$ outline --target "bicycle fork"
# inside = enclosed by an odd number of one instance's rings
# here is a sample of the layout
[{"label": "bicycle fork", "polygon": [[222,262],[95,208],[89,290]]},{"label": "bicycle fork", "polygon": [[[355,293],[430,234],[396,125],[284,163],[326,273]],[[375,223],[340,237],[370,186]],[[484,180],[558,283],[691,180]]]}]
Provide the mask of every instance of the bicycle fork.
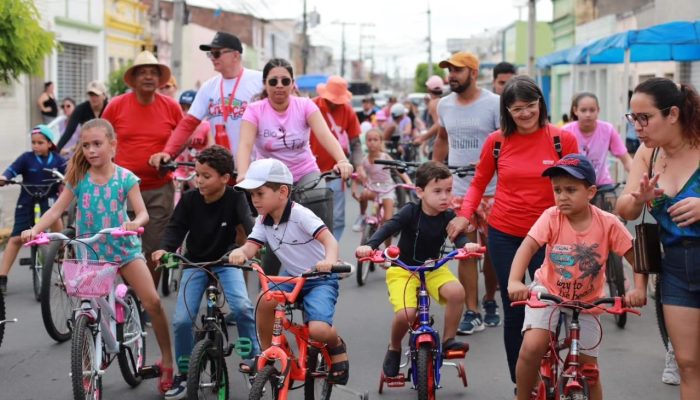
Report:
[{"label": "bicycle fork", "polygon": [[278,391],[278,398],[286,400],[289,387],[286,383],[288,379],[291,379],[292,360],[290,360],[290,350],[286,338],[283,334],[283,321],[285,317],[285,307],[279,302],[275,309],[275,316],[273,328],[271,346],[263,351],[257,362],[257,371],[262,371],[267,364],[272,364],[276,361],[280,361],[280,372],[277,384]]},{"label": "bicycle fork", "polygon": [[[581,365],[579,361],[580,349],[580,325],[578,321],[578,312],[575,311],[575,314],[570,325],[570,350],[565,361],[564,370],[561,375],[560,379],[568,379],[562,389],[567,393],[577,390],[583,390],[582,380],[586,380],[591,386],[597,382],[599,372],[597,366],[590,364]],[[560,397],[565,393],[559,393]]]}]

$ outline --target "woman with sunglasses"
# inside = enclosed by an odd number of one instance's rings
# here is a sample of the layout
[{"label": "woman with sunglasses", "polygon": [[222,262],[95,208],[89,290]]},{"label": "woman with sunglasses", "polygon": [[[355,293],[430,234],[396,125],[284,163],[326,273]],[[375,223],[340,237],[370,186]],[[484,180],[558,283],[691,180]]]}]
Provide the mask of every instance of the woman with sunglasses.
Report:
[{"label": "woman with sunglasses", "polygon": [[[625,189],[618,200],[616,210],[624,219],[631,220],[638,218],[646,206],[659,224],[664,252],[661,269],[661,298],[666,325],[680,371],[680,398],[684,400],[695,398],[700,391],[700,291],[700,194],[700,96],[693,88],[685,84],[678,85],[667,78],[652,78],[638,85],[635,89],[630,103],[632,112],[625,116],[633,125],[642,144],[635,155]],[[650,169],[652,177],[647,176]]]},{"label": "woman with sunglasses", "polygon": [[[517,76],[508,81],[500,98],[500,129],[490,134],[484,144],[474,178],[464,198],[459,215],[449,223],[448,232],[452,239],[459,233],[466,230],[469,220],[473,218],[488,184],[497,171],[498,177],[493,208],[487,220],[488,224],[487,246],[501,289],[501,295],[504,313],[504,342],[511,379],[515,383],[515,368],[522,341],[521,331],[524,320],[524,307],[511,307],[507,291],[509,274],[515,253],[542,212],[555,204],[552,187],[549,179],[541,176],[543,171],[565,155],[578,152],[578,145],[573,134],[563,131],[548,123],[546,106],[541,90],[531,78],[524,76]],[[528,270],[531,277],[542,264],[544,256],[544,247],[532,257]]]}]

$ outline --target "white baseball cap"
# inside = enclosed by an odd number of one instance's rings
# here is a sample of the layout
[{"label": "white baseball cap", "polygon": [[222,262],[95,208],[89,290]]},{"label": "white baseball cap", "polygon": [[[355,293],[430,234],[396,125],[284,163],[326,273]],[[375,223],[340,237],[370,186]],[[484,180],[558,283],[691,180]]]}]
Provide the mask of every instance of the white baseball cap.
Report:
[{"label": "white baseball cap", "polygon": [[245,177],[246,178],[234,187],[238,189],[248,190],[258,188],[266,183],[277,183],[293,185],[293,177],[290,171],[286,165],[277,159],[268,158],[257,160],[251,163]]}]

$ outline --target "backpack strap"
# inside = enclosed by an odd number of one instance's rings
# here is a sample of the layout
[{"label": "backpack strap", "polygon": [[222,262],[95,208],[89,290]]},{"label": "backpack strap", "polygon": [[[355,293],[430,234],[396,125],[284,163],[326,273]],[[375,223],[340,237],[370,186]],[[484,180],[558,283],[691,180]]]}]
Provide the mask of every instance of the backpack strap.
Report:
[{"label": "backpack strap", "polygon": [[554,148],[560,160],[563,156],[563,151],[560,136],[557,134],[553,136],[553,138]]},{"label": "backpack strap", "polygon": [[502,141],[497,139],[494,144],[493,153],[494,163],[496,171],[498,168],[498,158],[500,157]]}]

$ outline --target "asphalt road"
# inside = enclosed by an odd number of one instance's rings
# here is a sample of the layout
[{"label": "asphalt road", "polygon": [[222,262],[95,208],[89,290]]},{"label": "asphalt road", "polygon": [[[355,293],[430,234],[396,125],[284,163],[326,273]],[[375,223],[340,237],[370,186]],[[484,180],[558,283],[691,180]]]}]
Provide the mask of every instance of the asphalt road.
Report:
[{"label": "asphalt road", "polygon": [[[33,298],[30,275],[27,267],[16,265],[11,273],[6,304],[8,317],[17,317],[21,321],[6,326],[5,338],[0,349],[0,400],[72,399],[72,395],[69,375],[70,343],[57,344],[45,333],[41,320],[39,305]],[[351,378],[348,386],[357,392],[368,392],[371,399],[399,399],[412,398],[417,394],[409,387],[385,389],[382,395],[377,394],[379,374],[388,339],[391,308],[387,298],[383,272],[379,270],[370,275],[368,285],[358,288],[354,276],[342,281],[335,323],[348,345],[351,364]],[[600,366],[605,397],[609,399],[678,399],[678,388],[663,384],[660,379],[664,363],[664,353],[656,325],[653,307],[642,308],[642,317],[629,316],[627,327],[623,330],[616,328],[612,316],[603,315],[604,336],[601,347]],[[437,392],[440,399],[512,399],[513,387],[508,375],[501,328],[495,327],[464,338],[472,347],[465,360],[469,386],[463,387],[453,368],[443,367],[442,389]],[[122,379],[115,362],[107,371],[103,379],[104,399],[160,399],[155,381],[146,381],[133,390]],[[341,257],[354,263],[353,253],[361,238],[348,227],[341,242]],[[247,389],[241,374],[232,373],[232,399],[247,399]],[[153,335],[149,328],[148,345],[148,361],[158,360],[159,354]],[[357,214],[357,206],[349,198],[348,219],[349,226]],[[349,393],[335,389],[333,399],[352,399],[357,397]],[[430,309],[435,316],[436,326],[442,327],[442,314],[438,305]],[[171,316],[175,297],[171,295],[163,300]],[[229,361],[229,371],[237,371],[238,357],[234,355]],[[254,296],[257,279],[250,279],[250,293]],[[291,398],[303,398],[302,390],[293,391]]]}]

